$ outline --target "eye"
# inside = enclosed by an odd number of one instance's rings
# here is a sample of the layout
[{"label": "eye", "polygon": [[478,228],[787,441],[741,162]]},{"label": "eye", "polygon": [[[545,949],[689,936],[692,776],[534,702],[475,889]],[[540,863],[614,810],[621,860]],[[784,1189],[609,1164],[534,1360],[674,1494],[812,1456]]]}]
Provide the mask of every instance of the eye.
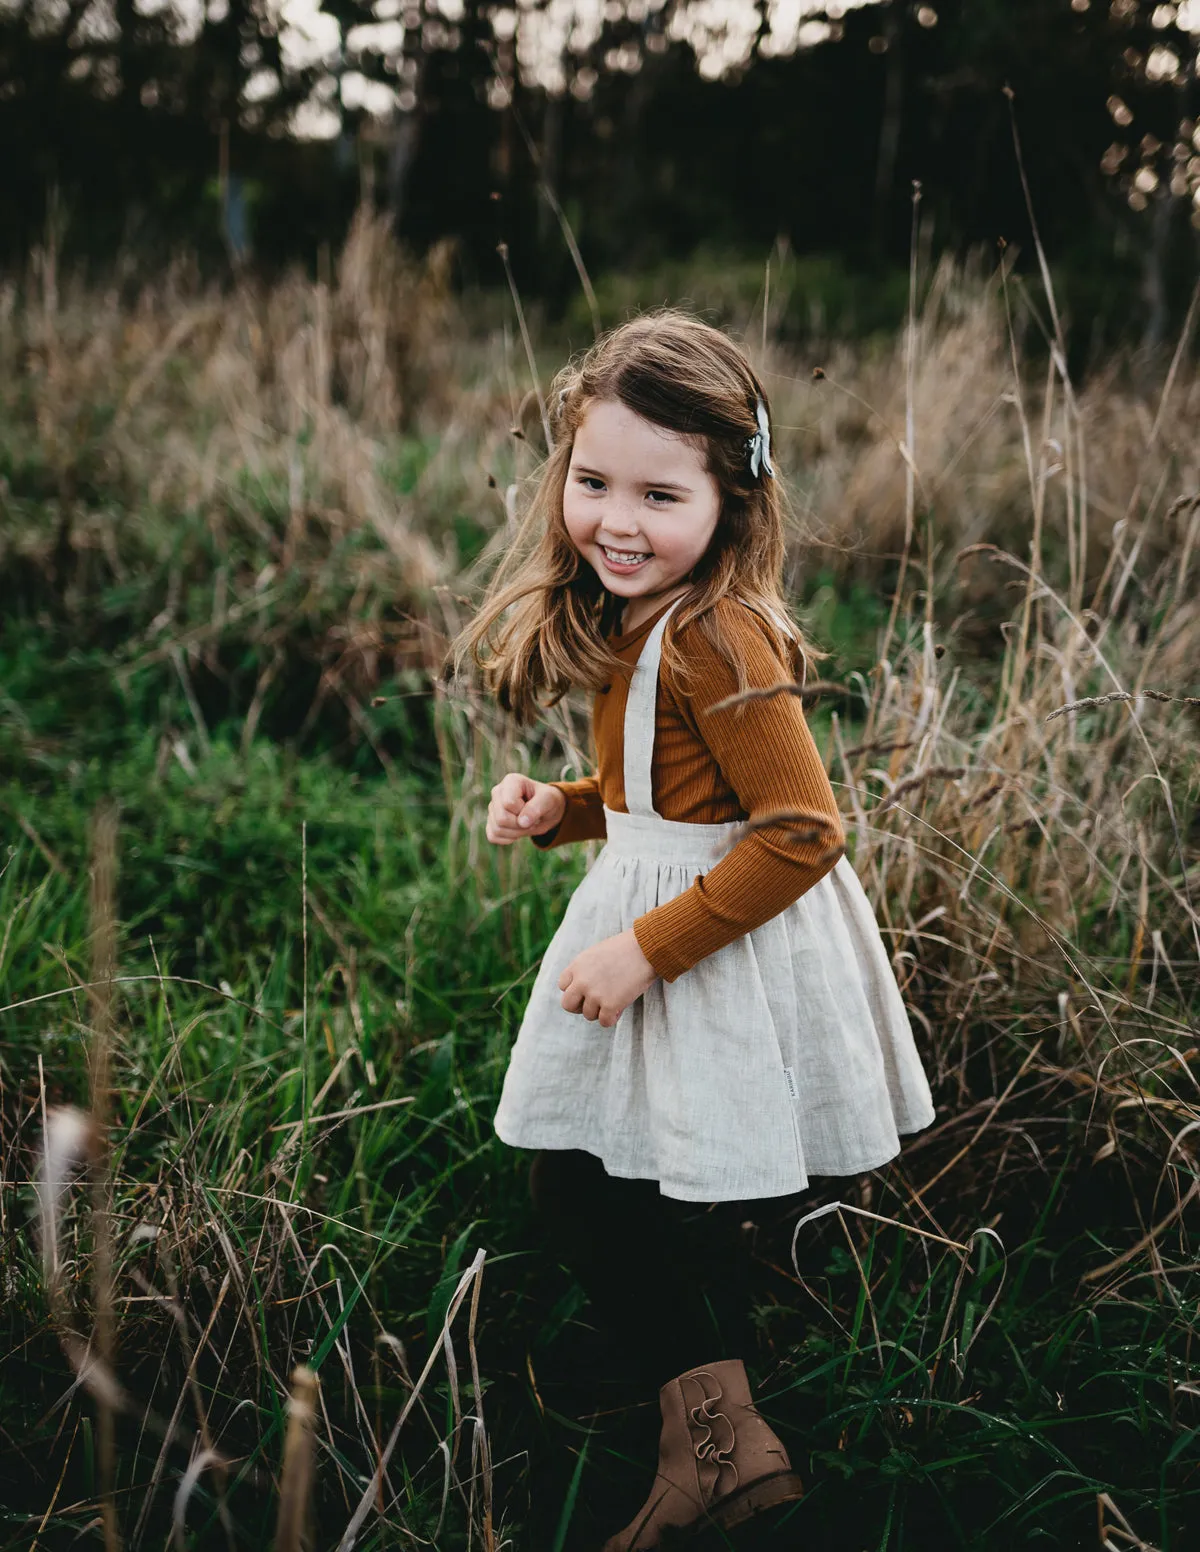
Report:
[{"label": "eye", "polygon": [[672,494],[667,492],[650,490],[646,493],[654,504],[672,504],[676,502],[678,498]]},{"label": "eye", "polygon": [[582,485],[587,489],[593,491],[603,490],[605,484],[599,477],[584,475],[578,476],[578,483]]}]

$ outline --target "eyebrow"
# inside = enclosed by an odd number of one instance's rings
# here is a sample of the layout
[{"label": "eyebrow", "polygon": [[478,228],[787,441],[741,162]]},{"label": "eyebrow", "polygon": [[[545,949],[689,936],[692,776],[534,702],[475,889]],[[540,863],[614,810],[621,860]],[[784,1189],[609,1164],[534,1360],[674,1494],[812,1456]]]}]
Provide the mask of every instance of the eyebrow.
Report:
[{"label": "eyebrow", "polygon": [[[659,480],[641,482],[644,488],[652,490],[672,490],[691,494],[694,487],[675,482]],[[575,465],[573,472],[579,474],[606,479],[609,477],[602,471],[585,465]]]}]

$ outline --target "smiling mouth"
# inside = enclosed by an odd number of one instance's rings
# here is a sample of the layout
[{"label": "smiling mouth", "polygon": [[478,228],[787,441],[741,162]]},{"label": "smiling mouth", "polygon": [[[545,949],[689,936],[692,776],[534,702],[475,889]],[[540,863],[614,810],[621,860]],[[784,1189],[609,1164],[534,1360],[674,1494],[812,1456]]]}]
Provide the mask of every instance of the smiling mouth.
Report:
[{"label": "smiling mouth", "polygon": [[652,558],[654,552],[627,552],[614,550],[610,547],[600,544],[600,549],[607,559],[619,564],[631,564]]}]

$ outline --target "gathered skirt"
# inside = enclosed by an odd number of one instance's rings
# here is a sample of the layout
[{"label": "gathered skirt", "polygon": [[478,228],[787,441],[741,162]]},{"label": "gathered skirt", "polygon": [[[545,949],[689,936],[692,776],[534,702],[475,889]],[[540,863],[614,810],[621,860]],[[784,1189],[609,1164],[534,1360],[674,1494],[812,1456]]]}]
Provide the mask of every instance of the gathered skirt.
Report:
[{"label": "gathered skirt", "polygon": [[805,1189],[811,1176],[850,1176],[879,1167],[899,1153],[899,1137],[929,1125],[935,1113],[907,1014],[871,905],[847,858],[786,909],[698,962],[671,982],[658,979],[608,1028],[563,1009],[559,980],[565,967],[586,948],[632,927],[635,919],[689,888],[731,842],[735,824],[696,825],[605,809],[609,837],[573,894],[541,961],[510,1059],[493,1125],[502,1141],[517,1148],[580,1148],[598,1157],[612,1176],[657,1179],[662,1195],[686,1201],[714,1202],[786,1195]]}]

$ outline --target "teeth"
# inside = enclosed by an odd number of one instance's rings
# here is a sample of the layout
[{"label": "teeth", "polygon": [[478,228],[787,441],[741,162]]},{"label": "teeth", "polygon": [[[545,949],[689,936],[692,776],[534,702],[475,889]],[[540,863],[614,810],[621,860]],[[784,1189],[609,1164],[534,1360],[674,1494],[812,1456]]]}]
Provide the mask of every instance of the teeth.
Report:
[{"label": "teeth", "polygon": [[629,562],[647,558],[651,552],[623,552],[612,550],[605,546],[601,546],[605,554],[610,558],[619,562]]}]

